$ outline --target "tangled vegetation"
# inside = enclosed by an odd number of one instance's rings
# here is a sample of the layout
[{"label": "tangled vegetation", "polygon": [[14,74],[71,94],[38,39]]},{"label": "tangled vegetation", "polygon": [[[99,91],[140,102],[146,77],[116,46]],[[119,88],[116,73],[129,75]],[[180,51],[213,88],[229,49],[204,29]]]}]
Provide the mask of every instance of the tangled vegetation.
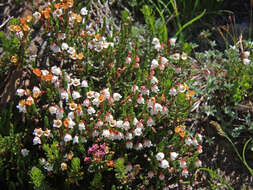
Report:
[{"label": "tangled vegetation", "polygon": [[[12,18],[8,24],[8,33],[0,32],[0,43],[4,51],[1,58],[0,71],[1,77],[10,80],[16,77],[20,80],[9,100],[4,103],[5,108],[1,109],[0,122],[0,183],[6,189],[168,189],[188,187],[197,188],[199,172],[206,171],[219,180],[219,185],[210,184],[211,188],[224,187],[234,189],[215,172],[202,166],[201,155],[205,149],[203,143],[205,138],[197,126],[203,120],[208,120],[217,132],[228,140],[243,164],[253,176],[253,171],[245,158],[245,153],[253,149],[251,137],[253,133],[252,110],[253,85],[252,42],[239,38],[233,46],[228,46],[224,52],[217,50],[215,42],[209,39],[210,33],[204,30],[200,35],[211,49],[204,52],[195,52],[197,44],[184,42],[183,30],[205,15],[205,11],[183,25],[177,19],[178,32],[173,36],[169,37],[163,14],[157,6],[156,10],[161,14],[158,22],[150,5],[143,5],[141,10],[144,16],[145,26],[139,28],[128,10],[121,11],[120,27],[113,18],[96,19],[92,10],[94,4],[83,1],[65,0],[57,0],[45,3],[31,14],[18,18]],[[242,153],[235,147],[239,142],[244,145]],[[39,34],[41,42],[34,42],[34,35]],[[12,84],[8,83],[0,89],[7,91]],[[34,53],[35,45],[39,49]],[[171,5],[175,7],[172,0]]]}]

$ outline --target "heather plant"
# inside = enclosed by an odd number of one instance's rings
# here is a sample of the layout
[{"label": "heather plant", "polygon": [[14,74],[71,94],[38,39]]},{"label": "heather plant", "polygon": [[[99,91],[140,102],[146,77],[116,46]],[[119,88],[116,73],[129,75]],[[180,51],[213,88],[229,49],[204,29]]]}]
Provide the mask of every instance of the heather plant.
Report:
[{"label": "heather plant", "polygon": [[[196,101],[191,70],[192,62],[187,53],[182,51],[173,37],[165,43],[161,43],[159,38],[153,35],[135,36],[132,29],[132,19],[127,11],[123,11],[121,25],[118,31],[115,27],[112,31],[107,32],[108,25],[105,17],[100,31],[94,30],[95,23],[90,22],[89,9],[81,4],[77,4],[72,0],[66,1],[53,1],[45,4],[42,9],[24,18],[16,19],[9,26],[12,38],[18,40],[15,56],[10,52],[6,54],[2,60],[6,66],[10,62],[14,63],[15,68],[28,71],[31,84],[17,88],[14,104],[16,114],[11,115],[5,125],[12,129],[9,135],[2,137],[3,141],[14,144],[9,138],[18,135],[12,150],[0,149],[3,156],[0,163],[6,165],[5,173],[12,167],[13,160],[8,160],[7,154],[14,155],[17,162],[26,162],[26,166],[22,168],[22,182],[6,177],[5,186],[11,182],[12,188],[26,186],[28,181],[36,189],[86,187],[90,189],[117,189],[121,188],[132,189],[148,188],[167,189],[173,184],[193,182],[193,172],[203,164],[198,157],[202,150],[202,136],[197,132],[188,130],[187,119],[192,107]],[[31,52],[25,50],[29,47],[32,28],[38,23],[42,24],[42,37],[45,42],[46,59],[35,59]],[[16,171],[21,168],[17,163]]]}]

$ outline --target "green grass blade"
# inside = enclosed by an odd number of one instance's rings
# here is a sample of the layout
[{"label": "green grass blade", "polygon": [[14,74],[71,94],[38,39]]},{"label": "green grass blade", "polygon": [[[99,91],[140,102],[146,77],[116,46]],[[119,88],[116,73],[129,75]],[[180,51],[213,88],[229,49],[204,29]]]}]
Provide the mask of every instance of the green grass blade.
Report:
[{"label": "green grass blade", "polygon": [[182,31],[184,29],[191,24],[199,19],[203,16],[204,16],[204,15],[206,11],[205,9],[202,13],[191,20],[187,22],[187,23],[183,25],[175,35],[175,37],[179,35]]},{"label": "green grass blade", "polygon": [[252,176],[253,174],[253,169],[251,168],[250,167],[247,163],[245,158],[245,154],[246,148],[248,144],[252,139],[253,138],[251,138],[247,140],[243,148],[243,155],[242,153],[243,161],[244,165],[245,165],[251,174]]},{"label": "green grass blade", "polygon": [[160,19],[161,17],[163,24],[164,22],[163,31],[164,29],[163,37],[163,41],[166,42],[167,42],[168,35],[167,30],[166,22],[162,11],[159,9],[157,5],[155,5],[155,3],[151,0],[149,0],[155,7],[160,16]]},{"label": "green grass blade", "polygon": [[224,184],[225,185],[226,185],[229,190],[234,190],[221,176],[212,170],[208,168],[200,168],[195,172],[194,176],[195,174],[195,178],[199,170],[200,172],[200,170],[208,172],[210,176],[214,176],[218,178],[218,180]]}]

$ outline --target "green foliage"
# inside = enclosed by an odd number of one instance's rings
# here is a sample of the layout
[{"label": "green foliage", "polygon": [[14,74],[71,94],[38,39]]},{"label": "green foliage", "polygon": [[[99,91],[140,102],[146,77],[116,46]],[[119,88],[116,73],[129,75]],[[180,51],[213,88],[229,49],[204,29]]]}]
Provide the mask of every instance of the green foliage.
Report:
[{"label": "green foliage", "polygon": [[102,174],[99,172],[97,173],[95,173],[93,180],[91,182],[91,186],[89,188],[91,189],[95,189],[99,190],[99,189],[103,188],[102,178]]},{"label": "green foliage", "polygon": [[155,27],[155,17],[153,11],[149,6],[145,5],[144,5],[141,10],[144,15],[146,24],[150,27],[152,34],[151,39],[153,35],[154,36],[155,36],[155,32],[157,31]]},{"label": "green foliage", "polygon": [[[12,121],[13,115],[13,108],[14,102],[13,102],[9,105],[9,109],[2,109],[0,116],[0,134],[4,135],[8,135],[10,133],[9,129],[10,131],[10,126]],[[14,130],[13,127],[12,130]]]},{"label": "green foliage", "polygon": [[[21,147],[21,143],[22,133],[14,133],[14,128],[13,124],[10,123],[10,127],[9,134],[8,136],[2,136],[0,133],[0,156],[1,154],[0,161],[0,183],[4,185],[9,185],[8,189],[16,189],[19,185],[21,188],[24,184],[24,183],[23,179],[26,178],[26,172],[27,170],[25,161],[22,157],[20,153]],[[7,181],[8,183],[5,182]]]},{"label": "green foliage", "polygon": [[18,52],[19,46],[20,44],[17,38],[15,37],[11,39],[6,38],[6,36],[4,32],[2,30],[0,33],[0,46],[4,48],[3,49],[4,51],[9,53],[10,54],[14,54]]},{"label": "green foliage", "polygon": [[83,179],[83,175],[84,173],[80,170],[82,169],[80,163],[80,159],[76,157],[72,159],[71,162],[71,168],[69,172],[68,173],[68,183],[73,184],[78,184],[79,181]]},{"label": "green foliage", "polygon": [[[104,18],[91,24],[92,16],[80,13],[85,3],[76,2],[68,8],[62,1],[57,1],[63,8],[61,13],[52,2],[44,10],[38,21],[43,26],[42,37],[47,43],[46,50],[49,62],[43,64],[34,59],[30,65],[30,54],[26,51],[30,43],[29,31],[19,38],[17,33],[11,31],[12,39],[6,39],[4,34],[0,32],[0,42],[6,54],[2,60],[6,69],[11,59],[18,58],[12,62],[15,67],[29,71],[31,84],[16,92],[18,97],[8,110],[2,110],[0,117],[0,155],[0,174],[9,184],[9,189],[14,189],[19,186],[27,187],[28,178],[35,189],[50,189],[49,185],[58,188],[72,189],[83,186],[92,189],[114,189],[118,188],[133,189],[154,188],[161,189],[173,183],[191,184],[199,155],[202,151],[202,137],[189,127],[194,119],[202,119],[206,116],[214,118],[222,124],[216,126],[220,135],[226,137],[235,148],[229,135],[240,138],[242,133],[252,132],[253,128],[251,111],[244,115],[234,107],[250,101],[252,94],[252,65],[245,65],[239,50],[229,49],[224,53],[214,49],[214,43],[210,43],[213,50],[195,54],[194,49],[197,45],[190,43],[175,43],[172,38],[168,43],[167,16],[175,17],[175,34],[182,42],[185,32],[196,21],[201,19],[209,11],[201,8],[200,1],[191,2],[171,0],[167,3],[161,0],[156,2],[151,1],[145,2],[132,1],[132,7],[141,5],[146,25],[142,27],[134,26],[130,12],[122,10],[121,27],[117,32],[115,25],[108,35],[108,19]],[[251,140],[247,140],[245,144],[242,156],[235,150],[246,167],[245,152]],[[19,19],[13,19],[10,24],[17,26],[24,26]],[[13,107],[21,113],[14,115]],[[93,25],[100,26],[98,30],[94,30]],[[189,11],[187,6],[191,6],[193,12]],[[193,108],[197,110],[197,114],[192,113]],[[31,27],[37,23],[27,23]],[[227,133],[235,125],[231,133]],[[196,60],[189,56],[196,56]],[[214,173],[211,177],[218,177]],[[247,122],[238,122],[242,119]],[[180,13],[186,11],[185,15]],[[175,155],[172,159],[171,153]]]},{"label": "green foliage", "polygon": [[126,171],[124,163],[124,160],[122,159],[117,159],[115,165],[115,170],[116,174],[115,172],[115,177],[120,180],[123,180],[126,176]]},{"label": "green foliage", "polygon": [[[244,59],[239,51],[239,46],[227,48],[224,54],[217,50],[210,50],[203,53],[197,53],[197,59],[204,65],[201,65],[203,81],[198,85],[198,93],[206,103],[201,106],[201,110],[210,117],[214,117],[221,125],[223,130],[230,136],[234,138],[236,144],[239,143],[236,138],[240,139],[240,142],[244,144],[247,138],[253,134],[252,127],[252,111],[250,111],[250,106],[253,95],[252,92],[253,81],[251,77],[253,69],[252,64],[244,64],[243,59]],[[247,44],[245,42],[246,47],[247,49]]]},{"label": "green foliage", "polygon": [[43,190],[50,189],[47,184],[45,180],[46,178],[43,173],[39,168],[35,167],[34,166],[31,170],[29,175],[30,175],[31,182],[34,186],[35,190]]},{"label": "green foliage", "polygon": [[[179,37],[180,41],[184,40],[188,40],[194,37],[194,33],[198,35],[199,31],[205,29],[208,24],[212,24],[212,20],[214,19],[216,15],[220,14],[222,12],[230,12],[226,10],[226,5],[223,1],[215,0],[206,1],[200,0],[172,0],[168,1],[162,0],[154,0],[144,1],[145,0],[140,1],[132,0],[128,2],[134,13],[138,15],[139,13],[138,11],[144,6],[149,6],[153,10],[154,10],[152,15],[154,21],[153,22],[161,20],[163,22],[159,22],[167,27],[161,27],[160,30],[155,30],[162,32],[164,36],[168,30],[170,34],[174,34]],[[160,39],[164,39],[165,36],[163,37],[159,35]],[[204,27],[202,23],[208,23]],[[143,9],[142,12],[146,18],[147,14],[143,13]],[[200,20],[202,22],[196,22]],[[193,25],[194,21],[196,23]]]},{"label": "green foliage", "polygon": [[54,141],[51,145],[49,144],[43,144],[43,146],[42,147],[45,152],[46,155],[49,162],[49,163],[53,163],[59,159],[59,151],[60,153],[58,146],[59,146],[57,141]]}]

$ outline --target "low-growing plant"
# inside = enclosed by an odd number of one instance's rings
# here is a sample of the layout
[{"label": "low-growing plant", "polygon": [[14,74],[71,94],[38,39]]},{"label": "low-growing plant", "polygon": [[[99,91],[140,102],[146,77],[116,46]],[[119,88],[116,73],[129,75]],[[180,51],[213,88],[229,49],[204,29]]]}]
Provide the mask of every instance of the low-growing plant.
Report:
[{"label": "low-growing plant", "polygon": [[[201,97],[202,101],[198,101],[195,105],[195,109],[203,113],[207,114],[201,116],[203,117],[207,116],[211,119],[215,119],[222,127],[222,128],[229,137],[232,137],[236,144],[240,141],[243,145],[246,141],[253,134],[252,107],[252,85],[253,87],[252,75],[253,68],[251,58],[251,42],[244,41],[240,38],[236,46],[231,46],[227,49],[223,53],[215,49],[200,53],[196,53],[197,60],[200,63],[199,68],[202,74],[196,74],[196,80],[197,78],[195,93]],[[252,150],[252,144],[248,148]],[[207,34],[204,38],[208,39]]]},{"label": "low-growing plant", "polygon": [[[167,28],[164,27],[165,21],[164,11],[157,6],[161,21],[156,20],[152,9],[148,6],[143,6],[142,11],[145,16],[146,26],[142,28],[133,25],[133,20],[128,11],[122,11],[120,27],[109,26],[108,19],[94,20],[94,14],[84,2],[70,0],[64,1],[56,0],[45,4],[41,9],[26,17],[12,20],[8,28],[10,32],[10,40],[4,33],[0,34],[0,40],[4,47],[5,54],[1,59],[1,71],[9,71],[10,67],[26,73],[30,83],[20,85],[16,91],[16,96],[11,104],[7,104],[9,111],[1,109],[0,122],[0,167],[1,182],[8,189],[26,188],[45,189],[70,189],[74,188],[97,189],[167,189],[179,184],[193,184],[195,177],[194,172],[203,165],[198,157],[202,152],[202,135],[198,133],[198,129],[189,129],[192,119],[200,120],[207,116],[218,123],[219,132],[230,141],[238,156],[252,174],[252,170],[246,161],[245,154],[247,147],[252,148],[248,135],[253,133],[251,102],[253,85],[251,55],[252,42],[239,41],[236,46],[228,48],[224,53],[215,49],[215,42],[208,41],[212,49],[203,53],[195,53],[196,60],[189,56],[196,45],[190,43],[178,44],[176,38],[168,38]],[[40,30],[43,43],[38,57],[29,50],[33,28],[41,24]],[[245,144],[241,155],[232,141],[240,138]],[[178,35],[182,33],[183,29],[192,23],[194,19],[182,26],[177,12],[178,22]],[[208,40],[208,31],[202,35]],[[213,173],[212,177],[220,177]],[[226,186],[231,187],[223,181]]]},{"label": "low-growing plant", "polygon": [[[71,188],[84,186],[90,189],[103,189],[120,188],[135,189],[146,188],[167,189],[169,185],[185,181],[190,182],[193,177],[193,173],[202,163],[198,157],[202,150],[202,135],[188,130],[187,118],[195,101],[195,93],[191,88],[193,80],[190,70],[192,64],[187,54],[181,51],[175,39],[170,39],[168,44],[162,43],[154,36],[145,36],[141,39],[132,34],[132,19],[127,11],[122,12],[122,22],[119,32],[115,29],[108,34],[106,30],[106,19],[100,31],[95,31],[89,20],[89,9],[75,5],[73,0],[63,1],[58,0],[45,4],[42,10],[24,18],[17,19],[17,23],[11,23],[9,27],[12,37],[19,40],[18,49],[24,48],[22,52],[17,52],[15,63],[20,69],[29,71],[30,85],[23,86],[17,89],[14,103],[20,114],[14,115],[11,119],[14,128],[21,126],[26,126],[20,129],[23,141],[18,148],[16,144],[15,154],[19,155],[17,162],[25,159],[30,160],[26,167],[22,169],[25,181],[15,183],[14,186],[26,187],[29,180],[35,189],[56,188]],[[44,52],[47,56],[45,62],[41,58],[31,60],[32,54],[25,49],[30,45],[29,35],[25,31],[30,31],[36,22],[42,24],[41,33],[45,42]],[[2,59],[6,64],[12,57],[11,53]],[[4,156],[2,164],[8,162]]]}]

